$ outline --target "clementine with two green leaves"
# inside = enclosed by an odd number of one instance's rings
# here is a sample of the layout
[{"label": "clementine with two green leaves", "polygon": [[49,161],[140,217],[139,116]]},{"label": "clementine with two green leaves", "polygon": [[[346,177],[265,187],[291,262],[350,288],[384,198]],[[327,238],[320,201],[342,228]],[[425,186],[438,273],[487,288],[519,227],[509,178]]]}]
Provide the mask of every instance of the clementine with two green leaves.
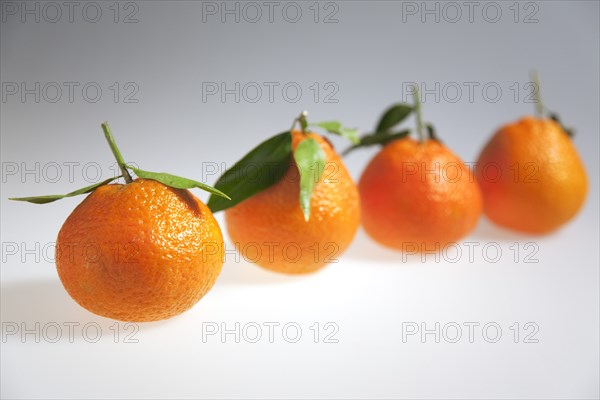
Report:
[{"label": "clementine with two green leaves", "polygon": [[[56,266],[59,277],[68,294],[84,308],[98,315],[122,321],[142,322],[166,319],[182,313],[198,302],[212,287],[220,273],[224,260],[224,244],[220,227],[208,207],[186,189],[199,188],[228,199],[223,192],[197,181],[169,174],[145,171],[126,164],[106,122],[102,126],[107,141],[121,170],[121,175],[64,195],[17,198],[11,199],[42,204],[77,195],[90,193],[67,218],[59,232],[56,244]],[[109,184],[118,178],[123,178],[126,184]],[[133,180],[130,170],[139,177]]]},{"label": "clementine with two green leaves", "polygon": [[[362,214],[362,224],[369,236],[382,245],[406,252],[438,251],[468,234],[475,226],[482,211],[482,200],[479,188],[463,161],[443,144],[435,133],[433,126],[422,122],[420,100],[416,86],[413,91],[415,100],[413,105],[402,103],[394,105],[383,114],[374,133],[362,137],[359,144],[348,149],[346,153],[361,147],[380,145],[384,147],[368,164],[359,180]],[[398,130],[397,126],[413,113],[416,117],[418,140],[411,138],[409,129]]]},{"label": "clementine with two green leaves", "polygon": [[216,183],[215,187],[231,195],[234,201],[227,201],[216,195],[211,196],[207,204],[213,212],[224,210],[227,230],[236,247],[245,258],[269,270],[294,274],[313,272],[332,262],[351,244],[360,223],[360,208],[358,191],[344,164],[329,142],[322,136],[310,131],[309,127],[321,128],[332,134],[340,135],[356,143],[358,139],[356,130],[344,128],[340,123],[333,121],[312,124],[307,123],[306,114],[302,113],[294,122],[291,129],[275,136],[258,145],[224,174]]}]

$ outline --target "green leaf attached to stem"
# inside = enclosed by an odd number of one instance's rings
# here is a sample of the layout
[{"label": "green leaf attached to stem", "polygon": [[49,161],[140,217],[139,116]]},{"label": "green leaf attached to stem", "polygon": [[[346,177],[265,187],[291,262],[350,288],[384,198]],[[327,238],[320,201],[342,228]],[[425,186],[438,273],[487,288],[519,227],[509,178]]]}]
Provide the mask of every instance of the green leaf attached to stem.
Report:
[{"label": "green leaf attached to stem", "polygon": [[350,128],[343,127],[341,123],[337,121],[323,121],[325,122],[311,123],[310,126],[316,126],[324,129],[329,133],[338,135],[345,138],[349,140],[354,144],[359,144],[360,140],[358,136],[358,130]]},{"label": "green leaf attached to stem", "polygon": [[300,196],[299,201],[306,221],[309,221],[311,210],[311,199],[314,187],[316,186],[320,179],[325,167],[326,157],[319,143],[312,138],[308,138],[299,143],[294,152],[294,158],[300,174]]},{"label": "green leaf attached to stem", "polygon": [[171,187],[181,189],[199,188],[221,197],[225,199],[230,200],[229,196],[219,190],[200,182],[166,173],[156,173],[143,170],[127,165],[117,146],[107,122],[101,124],[106,140],[115,158],[122,173],[121,175],[78,190],[64,195],[53,195],[34,197],[10,198],[10,200],[25,201],[37,204],[43,204],[52,202],[66,197],[70,197],[91,192],[97,188],[106,184],[118,178],[123,177],[127,184],[134,182],[128,170],[133,170],[138,177],[157,181]]},{"label": "green leaf attached to stem", "polygon": [[292,131],[299,125],[302,134],[309,134],[308,127],[313,126],[322,128],[331,133],[345,137],[358,144],[357,130],[345,128],[337,121],[331,121],[309,124],[307,120],[307,112],[303,111],[293,122],[290,130],[279,134],[259,144],[219,178],[215,184],[215,188],[229,194],[233,200],[228,202],[216,196],[211,196],[207,204],[214,213],[234,206],[256,194],[270,187],[281,179],[289,168],[293,156],[300,174],[300,203],[304,216],[308,220],[310,216],[310,200],[313,189],[323,173],[326,157],[320,145],[312,138],[305,136],[293,153],[292,150]]},{"label": "green leaf attached to stem", "polygon": [[409,135],[412,132],[408,129],[393,133],[384,132],[369,134],[361,137],[359,144],[350,147],[343,151],[342,154],[344,156],[355,150],[359,148],[368,147],[375,145],[382,145],[384,146],[390,142],[399,139],[401,139]]},{"label": "green leaf attached to stem", "polygon": [[219,178],[215,184],[215,188],[229,194],[232,200],[227,202],[222,197],[211,196],[208,202],[209,207],[213,213],[229,208],[266,189],[280,180],[290,166],[292,154],[292,140],[290,131],[285,131],[259,144]]},{"label": "green leaf attached to stem", "polygon": [[93,191],[99,187],[107,184],[111,182],[116,179],[120,178],[122,176],[117,176],[80,189],[66,194],[58,195],[50,195],[31,197],[9,198],[9,200],[21,201],[28,202],[36,204],[44,204],[49,203],[65,198],[89,193]]},{"label": "green leaf attached to stem", "polygon": [[179,189],[185,189],[198,188],[228,200],[231,200],[229,196],[217,189],[200,182],[186,178],[166,173],[160,173],[145,171],[128,165],[128,168],[132,170],[139,178],[155,180],[167,186]]},{"label": "green leaf attached to stem", "polygon": [[390,132],[390,129],[394,127],[406,119],[414,110],[413,106],[405,103],[397,103],[387,108],[382,115],[377,125],[375,132],[364,135],[359,139],[358,143],[356,143],[342,152],[344,156],[359,148],[368,147],[375,145],[385,145],[394,140],[400,139],[409,135],[411,131],[409,130],[405,130],[394,132]]},{"label": "green leaf attached to stem", "polygon": [[387,109],[383,114],[378,124],[375,132],[378,133],[386,132],[390,129],[398,124],[408,117],[413,110],[413,108],[410,104],[400,103],[392,106]]}]

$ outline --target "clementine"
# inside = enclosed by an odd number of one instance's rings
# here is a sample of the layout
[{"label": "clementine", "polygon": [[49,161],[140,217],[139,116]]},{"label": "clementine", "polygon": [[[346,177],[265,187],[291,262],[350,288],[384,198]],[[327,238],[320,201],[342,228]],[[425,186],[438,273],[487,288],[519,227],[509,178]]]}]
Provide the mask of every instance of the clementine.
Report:
[{"label": "clementine", "polygon": [[284,273],[297,274],[313,272],[332,262],[351,244],[360,222],[360,211],[358,191],[348,171],[330,143],[318,134],[292,131],[292,149],[296,149],[301,142],[310,138],[318,143],[325,155],[327,162],[324,172],[312,192],[310,207],[310,218],[307,222],[299,203],[300,179],[298,168],[293,161],[282,178],[272,186],[248,198],[225,211],[227,230],[233,242],[245,258],[267,269]]},{"label": "clementine", "polygon": [[554,231],[574,217],[579,211],[584,203],[588,189],[588,180],[583,164],[571,139],[558,122],[544,118],[526,117],[518,121],[500,128],[485,146],[480,154],[476,167],[476,176],[484,196],[484,211],[487,217],[497,224],[515,230],[535,234],[542,234]]},{"label": "clementine", "polygon": [[[192,307],[211,289],[221,270],[224,257],[224,246],[221,231],[209,208],[186,189],[194,187],[201,188],[219,196],[228,197],[220,191],[199,182],[165,173],[149,172],[126,165],[105,122],[102,126],[106,138],[127,184],[108,184],[113,178],[67,194],[12,199],[42,204],[77,195],[90,193],[68,217],[59,232],[56,247],[56,264],[59,277],[68,294],[83,307],[96,314],[118,320],[136,322],[154,321],[170,318]],[[133,170],[140,179],[132,180],[129,170]]]}]

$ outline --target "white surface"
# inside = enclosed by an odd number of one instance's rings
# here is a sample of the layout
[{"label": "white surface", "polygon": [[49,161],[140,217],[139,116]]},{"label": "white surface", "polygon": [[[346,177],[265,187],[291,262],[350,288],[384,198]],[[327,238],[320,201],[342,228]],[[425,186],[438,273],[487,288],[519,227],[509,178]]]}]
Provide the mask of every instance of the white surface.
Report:
[{"label": "white surface", "polygon": [[[586,230],[583,217],[555,236],[535,241],[539,245],[538,264],[513,263],[510,244],[532,239],[509,238],[483,226],[469,241],[500,244],[504,257],[497,263],[488,263],[477,250],[472,264],[466,255],[456,264],[431,260],[423,264],[418,258],[402,264],[401,255],[376,247],[361,233],[344,260],[311,277],[287,277],[266,272],[252,265],[228,261],[214,289],[192,310],[170,321],[141,325],[129,344],[123,336],[131,330],[119,322],[120,339],[114,343],[114,322],[91,314],[78,307],[63,290],[51,263],[3,269],[2,320],[23,323],[30,329],[55,322],[62,326],[62,338],[56,343],[48,343],[55,335],[50,325],[37,344],[30,333],[23,344],[17,333],[2,344],[2,397],[266,397],[512,397],[594,397],[597,390],[597,287],[598,269],[589,249],[596,247],[592,239],[573,239],[574,233]],[[462,338],[455,344],[453,330],[443,331],[439,344],[431,334],[422,342],[420,335],[401,337],[409,322],[426,323],[428,328],[451,323],[462,325]],[[333,338],[339,343],[323,343],[325,330],[316,344],[310,326],[332,322],[340,328]],[[232,336],[206,335],[211,327],[225,323],[229,330],[240,324],[240,343]],[[292,328],[284,338],[281,327],[292,321],[304,330],[298,343],[287,343],[296,336]],[[523,343],[526,322],[534,322],[540,329],[533,337],[539,343]],[[481,328],[487,323],[497,323],[502,329],[502,338],[494,344],[495,330],[491,329],[485,337]],[[100,325],[103,338],[94,344],[95,328],[83,333],[83,326],[94,322]],[[248,325],[245,337],[242,328],[251,322],[261,325],[263,337],[254,344],[255,331]],[[514,332],[509,329],[517,321],[521,326],[520,343],[514,343]],[[74,343],[70,343],[66,322],[80,323],[74,329]],[[277,322],[273,343],[269,343],[268,324]],[[467,324],[479,323],[470,344]],[[27,268],[35,268],[35,279]]]},{"label": "white surface", "polygon": [[[11,335],[1,342],[1,398],[325,397],[444,398],[599,398],[599,354],[598,87],[598,2],[539,2],[539,24],[515,24],[505,18],[499,23],[401,23],[401,2],[339,2],[339,24],[323,25],[304,19],[299,23],[202,23],[200,2],[139,2],[139,24],[113,24],[109,17],[98,23],[2,23],[1,51],[2,82],[99,82],[106,95],[101,102],[2,102],[1,127],[3,174],[10,165],[79,162],[72,182],[64,175],[55,183],[31,175],[3,177],[1,203],[2,220],[1,315],[4,335],[10,327],[34,329],[37,322],[46,337]],[[432,254],[424,261],[379,247],[361,232],[340,262],[308,277],[288,277],[268,272],[228,255],[223,271],[212,291],[194,309],[169,321],[140,325],[132,343],[125,343],[126,327],[82,310],[63,290],[51,259],[51,245],[63,221],[81,199],[77,198],[43,206],[7,202],[7,196],[61,193],[89,184],[82,176],[83,163],[96,162],[109,177],[113,162],[98,125],[108,118],[126,159],[150,170],[163,170],[214,183],[207,162],[232,163],[259,141],[286,128],[298,111],[308,108],[315,121],[336,118],[367,131],[385,107],[401,98],[402,82],[498,82],[507,94],[496,104],[480,100],[424,104],[425,119],[435,123],[443,140],[470,162],[496,127],[531,112],[532,105],[511,100],[509,87],[514,81],[525,85],[530,67],[541,70],[546,103],[579,131],[575,141],[588,170],[591,186],[589,198],[580,216],[557,233],[543,238],[516,235],[493,227],[483,217],[476,231],[464,241],[477,243],[472,260],[464,243],[457,263],[450,252],[437,263]],[[311,82],[336,82],[340,89],[337,104],[314,103],[307,94],[300,102],[201,102],[201,82],[299,82],[308,94]],[[263,338],[256,343],[215,335],[202,338],[209,324],[234,328],[236,323],[251,329],[253,323],[263,326]],[[423,323],[431,330],[437,321],[453,337],[452,323],[462,326],[463,337],[455,344],[446,336],[437,343],[432,335],[403,337],[403,328]],[[113,103],[109,86],[114,82],[136,81],[140,89],[137,104]],[[346,159],[356,179],[373,151],[363,151]],[[288,343],[279,329],[287,323],[297,323],[304,333],[297,343]],[[480,330],[487,323],[499,324],[503,334],[497,343],[488,343]],[[336,343],[323,343],[327,321],[337,325]],[[524,343],[527,322],[537,325],[536,343]],[[479,323],[471,344],[465,323]],[[62,336],[52,344],[53,324],[62,326]],[[272,344],[265,323],[278,323]],[[490,262],[496,245],[503,251],[498,262]],[[321,324],[318,344],[309,327]],[[538,263],[523,262],[532,248]],[[521,324],[518,344],[510,326]],[[5,252],[12,243],[19,247],[16,256]],[[75,323],[73,340],[69,339],[68,323]],[[98,326],[103,337],[90,344]],[[515,263],[513,243],[521,250]],[[41,251],[23,252],[38,245]],[[121,333],[115,344],[114,329]]]}]

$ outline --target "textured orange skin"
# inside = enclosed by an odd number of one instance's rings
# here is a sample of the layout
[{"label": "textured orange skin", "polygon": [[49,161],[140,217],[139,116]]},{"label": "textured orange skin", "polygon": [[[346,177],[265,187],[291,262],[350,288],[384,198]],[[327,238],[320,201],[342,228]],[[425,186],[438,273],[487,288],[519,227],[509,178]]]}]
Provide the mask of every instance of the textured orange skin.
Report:
[{"label": "textured orange skin", "polygon": [[470,171],[460,159],[437,141],[427,140],[422,144],[410,138],[395,140],[386,146],[370,162],[363,173],[359,183],[364,229],[374,240],[388,247],[405,251],[430,251],[443,248],[465,236],[475,227],[482,210],[482,199],[480,191]]},{"label": "textured orange skin", "polygon": [[[314,138],[325,152],[327,164],[321,179],[314,189],[311,199],[311,213],[309,222],[305,221],[299,202],[299,174],[295,164],[290,166],[282,179],[271,187],[226,210],[225,215],[228,232],[235,245],[245,258],[269,270],[292,274],[302,274],[316,271],[337,258],[349,245],[354,237],[360,222],[360,211],[358,191],[344,164],[328,142],[317,134],[311,133],[307,136]],[[292,137],[292,145],[294,149],[306,137],[302,133],[294,131]]]},{"label": "textured orange skin", "polygon": [[[556,122],[548,119],[543,120],[531,117],[526,117],[516,122],[502,127],[485,146],[477,162],[476,175],[484,197],[484,212],[491,220],[499,225],[519,231],[535,234],[542,234],[554,231],[576,215],[584,203],[588,189],[588,181],[584,167],[570,138]],[[502,174],[497,178],[498,171]]]},{"label": "textured orange skin", "polygon": [[69,216],[60,230],[57,241],[57,270],[64,287],[73,299],[83,307],[96,314],[118,320],[135,322],[154,321],[173,317],[189,309],[203,297],[213,285],[221,270],[224,258],[223,238],[219,227],[208,207],[187,190],[174,189],[152,180],[138,179],[127,185],[113,184],[100,187],[88,196]]}]

